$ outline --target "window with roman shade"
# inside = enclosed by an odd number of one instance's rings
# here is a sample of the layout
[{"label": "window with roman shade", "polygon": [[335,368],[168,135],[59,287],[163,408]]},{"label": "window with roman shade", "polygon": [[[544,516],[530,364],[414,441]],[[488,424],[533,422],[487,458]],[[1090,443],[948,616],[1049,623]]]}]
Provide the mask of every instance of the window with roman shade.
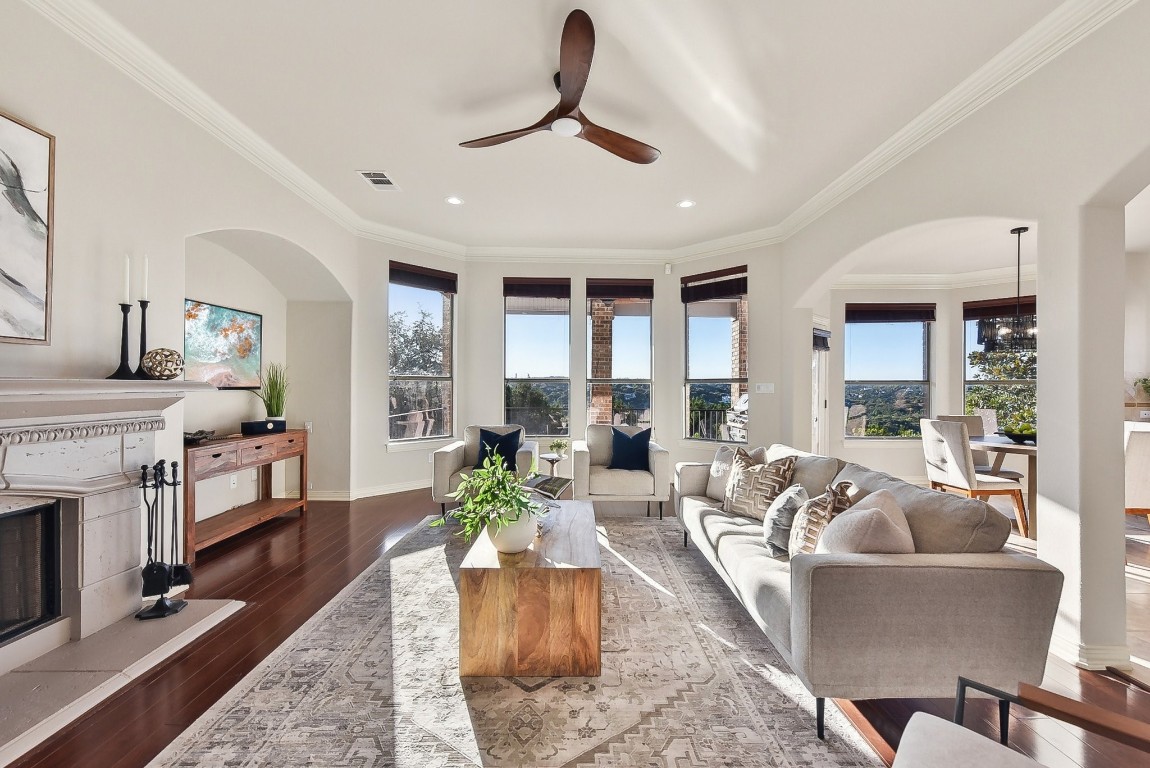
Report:
[{"label": "window with roman shade", "polygon": [[1036,296],[1026,296],[964,302],[963,309],[965,353],[964,366],[964,404],[966,413],[983,417],[986,432],[991,433],[1004,423],[1015,421],[1034,423],[1036,411],[1037,332],[1030,333],[1028,343],[1000,344],[1003,335],[1037,328]]},{"label": "window with roman shade", "polygon": [[844,355],[845,387],[845,436],[850,437],[914,438],[920,437],[919,419],[930,416],[929,398],[930,382],[930,328],[935,318],[935,305],[923,303],[848,303],[845,308]]},{"label": "window with roman shade", "polygon": [[458,277],[453,273],[391,260],[389,268],[388,313],[389,376],[389,440],[407,440],[450,436],[453,432],[453,356],[454,342],[453,307]]},{"label": "window with roman shade", "polygon": [[505,330],[505,423],[523,425],[529,436],[568,436],[570,432],[570,280],[566,278],[534,278],[504,277]]},{"label": "window with roman shade", "polygon": [[748,339],[747,267],[742,266],[683,277],[681,281],[681,298],[684,304],[686,333],[685,411],[685,434],[687,438],[746,443],[749,424],[749,402],[747,370]]},{"label": "window with roman shade", "polygon": [[654,281],[649,279],[593,279],[587,279],[587,389],[588,423],[639,426],[652,426],[652,308]]}]

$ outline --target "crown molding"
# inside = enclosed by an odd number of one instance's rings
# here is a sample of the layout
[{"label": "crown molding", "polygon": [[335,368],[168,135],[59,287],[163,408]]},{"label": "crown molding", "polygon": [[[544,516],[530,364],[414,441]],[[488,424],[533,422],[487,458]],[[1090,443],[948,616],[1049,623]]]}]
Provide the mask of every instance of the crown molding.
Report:
[{"label": "crown molding", "polygon": [[1134,4],[1138,0],[1067,0],[939,100],[776,225],[668,250],[469,247],[364,219],[231,113],[91,0],[24,0],[25,3],[328,217],[359,237],[460,260],[511,261],[549,257],[582,263],[683,263],[775,244],[788,239],[927,144]]},{"label": "crown molding", "polygon": [[[1007,284],[1016,282],[1016,268],[1005,267],[962,273],[940,274],[848,274],[841,277],[832,286],[833,290],[867,289],[874,290],[884,289],[905,290],[945,290]],[[1033,264],[1022,265],[1021,274],[1023,280],[1037,280],[1037,266]]]}]

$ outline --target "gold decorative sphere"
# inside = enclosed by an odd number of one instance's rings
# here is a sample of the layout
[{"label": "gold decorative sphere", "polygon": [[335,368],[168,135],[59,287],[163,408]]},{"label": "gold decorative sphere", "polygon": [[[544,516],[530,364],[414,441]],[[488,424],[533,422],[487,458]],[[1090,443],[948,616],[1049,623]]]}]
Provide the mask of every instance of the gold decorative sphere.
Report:
[{"label": "gold decorative sphere", "polygon": [[140,362],[143,370],[150,378],[160,380],[171,380],[180,376],[184,369],[184,360],[181,354],[175,350],[163,348],[157,348],[146,353]]}]

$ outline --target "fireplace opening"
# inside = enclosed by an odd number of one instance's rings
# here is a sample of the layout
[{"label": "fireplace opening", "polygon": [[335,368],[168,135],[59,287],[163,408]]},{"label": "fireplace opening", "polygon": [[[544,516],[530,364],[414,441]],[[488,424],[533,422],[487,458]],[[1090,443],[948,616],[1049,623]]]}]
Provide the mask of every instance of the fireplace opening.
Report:
[{"label": "fireplace opening", "polygon": [[57,502],[0,513],[0,644],[53,620],[60,615],[59,530],[59,514]]}]

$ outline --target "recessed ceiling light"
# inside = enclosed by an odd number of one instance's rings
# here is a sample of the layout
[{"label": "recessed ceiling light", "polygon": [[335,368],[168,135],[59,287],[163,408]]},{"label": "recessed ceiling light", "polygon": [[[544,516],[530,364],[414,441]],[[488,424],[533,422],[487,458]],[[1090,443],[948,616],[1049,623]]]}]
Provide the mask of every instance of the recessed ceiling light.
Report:
[{"label": "recessed ceiling light", "polygon": [[461,198],[457,196],[449,196],[445,198],[445,202],[452,205],[462,205],[465,201]]},{"label": "recessed ceiling light", "polygon": [[684,199],[677,202],[676,206],[680,208],[691,208],[695,206],[696,202],[692,200],[688,199]]}]

